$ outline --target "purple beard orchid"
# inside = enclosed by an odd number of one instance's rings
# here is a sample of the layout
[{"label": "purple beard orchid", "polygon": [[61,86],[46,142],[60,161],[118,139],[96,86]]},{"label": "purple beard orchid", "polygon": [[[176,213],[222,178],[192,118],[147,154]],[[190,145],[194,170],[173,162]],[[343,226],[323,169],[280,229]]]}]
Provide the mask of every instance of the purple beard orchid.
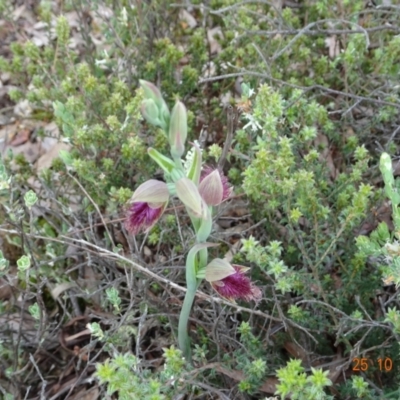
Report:
[{"label": "purple beard orchid", "polygon": [[238,265],[232,265],[236,272],[219,281],[215,281],[211,283],[212,286],[220,296],[228,300],[233,302],[240,299],[248,302],[253,300],[257,301],[261,300],[262,294],[260,289],[251,282],[250,278],[249,278],[243,274],[249,269]]},{"label": "purple beard orchid", "polygon": [[205,279],[209,281],[214,290],[222,297],[230,301],[235,302],[235,300],[254,301],[259,302],[262,297],[262,293],[260,289],[252,283],[250,279],[245,274],[250,268],[238,265],[231,265],[227,260],[218,258],[213,260],[206,266],[205,273]]},{"label": "purple beard orchid", "polygon": [[[164,212],[169,200],[169,193],[167,185],[163,182],[155,180],[149,180],[138,187],[133,196],[127,211],[127,218],[125,224],[126,229],[132,234],[136,235],[141,232],[149,232],[151,228],[155,225]],[[261,299],[261,292],[259,288],[253,284],[249,278],[245,275],[249,268],[237,265],[231,265],[227,262],[216,259],[207,266],[206,278],[218,294],[222,297],[234,302],[235,300],[258,301]],[[198,191],[206,205],[211,206],[218,205],[230,197],[232,189],[228,184],[228,180],[219,169],[213,169],[207,166],[202,172]],[[186,197],[189,191],[194,190],[191,185],[185,186],[191,182],[187,182],[182,191],[182,199],[185,204],[190,202]]]},{"label": "purple beard orchid", "polygon": [[138,187],[131,199],[127,212],[127,218],[125,222],[126,230],[135,235],[142,231],[147,233],[156,223],[163,213],[168,203],[169,193],[167,185],[163,182],[155,180],[149,180]]}]

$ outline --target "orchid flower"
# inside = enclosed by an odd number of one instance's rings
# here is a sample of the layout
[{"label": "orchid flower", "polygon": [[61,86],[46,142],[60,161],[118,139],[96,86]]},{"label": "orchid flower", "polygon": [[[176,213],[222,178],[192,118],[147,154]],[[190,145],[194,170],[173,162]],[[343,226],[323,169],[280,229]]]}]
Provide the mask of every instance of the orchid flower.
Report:
[{"label": "orchid flower", "polygon": [[229,186],[228,181],[220,169],[213,169],[209,167],[205,167],[202,172],[200,179],[199,190],[200,194],[205,201],[209,206],[216,206],[220,204],[224,201],[229,198],[232,192],[232,188]]},{"label": "orchid flower", "polygon": [[223,279],[211,282],[210,281],[211,285],[221,297],[225,298],[233,302],[240,299],[248,302],[253,300],[257,302],[261,300],[262,294],[261,290],[251,282],[251,281],[248,277],[244,275],[249,268],[237,265],[232,265],[235,270],[233,274],[228,276]]},{"label": "orchid flower", "polygon": [[127,218],[125,224],[126,230],[135,235],[142,231],[147,233],[157,222],[163,213],[168,203],[169,197],[169,193],[167,185],[163,182],[155,180],[149,180],[138,187],[131,198],[127,213]]},{"label": "orchid flower", "polygon": [[245,275],[245,274],[250,268],[238,265],[231,265],[227,260],[216,258],[207,265],[205,269],[205,278],[211,285],[216,292],[222,297],[230,301],[235,302],[235,300],[254,301],[258,302],[262,296],[261,290],[251,282],[250,278]]}]

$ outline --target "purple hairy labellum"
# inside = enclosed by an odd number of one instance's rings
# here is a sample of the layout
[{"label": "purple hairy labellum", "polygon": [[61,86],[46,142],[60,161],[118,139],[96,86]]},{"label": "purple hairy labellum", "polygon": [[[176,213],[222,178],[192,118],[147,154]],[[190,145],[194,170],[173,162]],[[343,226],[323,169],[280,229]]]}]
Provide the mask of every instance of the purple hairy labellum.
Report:
[{"label": "purple hairy labellum", "polygon": [[206,266],[205,279],[210,282],[215,291],[222,297],[230,301],[240,300],[249,301],[253,300],[258,302],[262,297],[262,291],[251,281],[249,277],[244,274],[249,270],[249,268],[237,265],[231,265],[228,261],[220,259],[214,259],[211,263]]},{"label": "purple hairy labellum", "polygon": [[138,187],[130,200],[130,204],[127,210],[127,218],[125,222],[125,226],[128,231],[134,235],[136,235],[141,232],[147,232],[152,228],[162,215],[168,203],[169,197],[169,193],[167,185],[163,182],[155,180],[149,180]]}]

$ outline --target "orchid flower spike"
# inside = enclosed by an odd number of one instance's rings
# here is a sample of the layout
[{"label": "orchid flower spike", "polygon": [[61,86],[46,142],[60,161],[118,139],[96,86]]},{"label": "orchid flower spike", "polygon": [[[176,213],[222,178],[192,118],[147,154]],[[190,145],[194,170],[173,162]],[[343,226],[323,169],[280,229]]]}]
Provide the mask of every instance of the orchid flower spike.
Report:
[{"label": "orchid flower spike", "polygon": [[140,85],[144,92],[144,100],[142,104],[141,110],[144,118],[151,124],[161,127],[164,131],[168,130],[170,118],[170,113],[167,105],[164,100],[160,91],[155,85],[150,82],[143,80],[139,80]]},{"label": "orchid flower spike", "polygon": [[169,193],[167,185],[163,182],[156,180],[149,180],[139,186],[134,193],[130,201],[130,205],[127,211],[127,217],[125,224],[127,231],[135,235],[143,231],[147,233],[157,222],[163,213],[168,203],[169,197]]}]

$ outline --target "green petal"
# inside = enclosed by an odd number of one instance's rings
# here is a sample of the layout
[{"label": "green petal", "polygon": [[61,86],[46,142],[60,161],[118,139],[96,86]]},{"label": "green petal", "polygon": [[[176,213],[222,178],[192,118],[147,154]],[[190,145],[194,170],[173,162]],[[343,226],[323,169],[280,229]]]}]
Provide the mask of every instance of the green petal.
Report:
[{"label": "green petal", "polygon": [[190,168],[187,173],[187,177],[191,180],[198,186],[199,184],[201,172],[202,156],[200,149],[196,144],[193,144],[194,155],[193,156],[192,162]]}]

